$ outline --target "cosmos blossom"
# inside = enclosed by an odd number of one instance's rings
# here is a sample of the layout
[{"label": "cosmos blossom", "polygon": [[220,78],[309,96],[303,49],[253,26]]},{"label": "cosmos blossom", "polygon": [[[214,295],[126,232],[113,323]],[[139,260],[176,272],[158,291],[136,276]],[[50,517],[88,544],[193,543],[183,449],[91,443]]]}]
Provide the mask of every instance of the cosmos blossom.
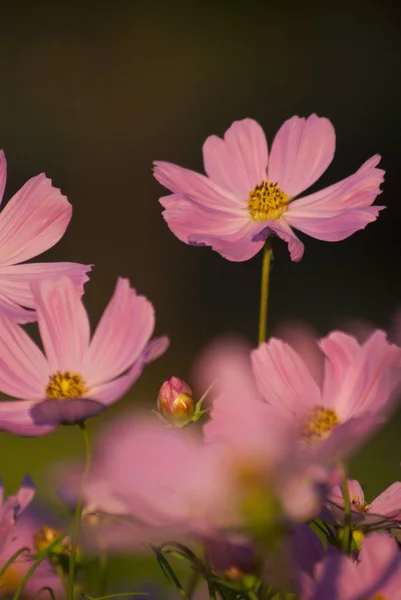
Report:
[{"label": "cosmos blossom", "polygon": [[[369,503],[365,502],[364,492],[358,481],[354,480],[348,480],[348,487],[351,505],[351,522],[354,528],[365,531],[368,530],[399,527],[401,523],[401,482],[396,482],[391,485],[382,493]],[[326,504],[326,508],[324,512],[324,520],[330,520],[340,524],[344,523],[344,500],[342,490],[340,486],[335,486],[332,491]]]},{"label": "cosmos blossom", "polygon": [[321,458],[340,459],[356,449],[374,429],[381,424],[392,407],[395,390],[401,379],[401,348],[388,342],[384,332],[376,329],[362,345],[353,337],[337,330],[318,342],[323,360],[323,381],[321,385],[317,383],[300,355],[287,343],[273,337],[251,353],[252,367],[257,387],[271,414],[271,428],[275,427],[275,419],[279,420],[280,426],[286,425],[300,441],[303,447],[319,453]]},{"label": "cosmos blossom", "polygon": [[0,480],[0,555],[11,541],[14,534],[14,528],[17,521],[23,512],[32,500],[35,494],[35,487],[30,477],[26,477],[16,495],[11,495],[3,502],[4,489]]},{"label": "cosmos blossom", "polygon": [[226,132],[223,139],[213,135],[208,137],[202,149],[206,176],[167,162],[158,161],[154,163],[154,177],[173,194],[159,198],[164,210],[163,215],[172,232],[184,243],[210,246],[230,261],[244,261],[250,259],[262,248],[267,237],[274,234],[287,242],[292,260],[297,262],[303,257],[304,246],[294,232],[293,227],[314,238],[331,242],[343,240],[376,219],[383,206],[372,206],[383,180],[384,171],[377,168],[380,158],[377,154],[369,159],[352,175],[322,190],[300,198],[297,197],[319,179],[333,159],[335,148],[335,132],[330,120],[313,115],[306,119],[295,116],[285,122],[275,136],[269,156],[265,134],[257,122],[249,118],[234,122]]},{"label": "cosmos blossom", "polygon": [[[34,308],[34,300],[30,284],[43,280],[65,275],[71,278],[82,293],[82,285],[89,279],[86,273],[91,270],[91,266],[68,262],[19,264],[38,255],[55,245],[64,234],[72,216],[72,206],[59,190],[53,187],[51,181],[43,173],[28,180],[24,185],[8,202],[0,214],[0,314],[20,323],[24,323],[37,320],[34,310],[25,310]],[[0,151],[0,204],[2,199],[6,182],[6,161],[3,151]]]},{"label": "cosmos blossom", "polygon": [[301,591],[299,595],[301,600],[382,600],[386,599],[397,600],[401,599],[401,555],[396,541],[386,533],[374,533],[365,537],[357,560],[337,552],[330,553],[322,562],[317,565],[313,579],[305,574],[301,581]]},{"label": "cosmos blossom", "polygon": [[0,390],[20,401],[0,402],[0,429],[24,436],[43,435],[55,429],[59,423],[75,423],[97,414],[123,396],[140,375],[145,365],[151,362],[166,350],[169,341],[164,337],[151,339],[155,323],[154,308],[145,297],[139,296],[126,279],[119,278],[113,295],[91,339],[88,315],[76,286],[69,278],[63,278],[56,282],[41,282],[34,285],[32,291],[35,302],[40,333],[45,352],[45,356],[22,328],[8,319],[0,318]]}]

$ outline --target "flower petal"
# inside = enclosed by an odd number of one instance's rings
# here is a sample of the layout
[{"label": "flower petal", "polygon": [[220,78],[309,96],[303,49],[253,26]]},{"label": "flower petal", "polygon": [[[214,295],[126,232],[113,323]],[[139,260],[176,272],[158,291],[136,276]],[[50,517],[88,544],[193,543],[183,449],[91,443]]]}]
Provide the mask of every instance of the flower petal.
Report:
[{"label": "flower petal", "polygon": [[83,294],[83,284],[90,279],[86,273],[91,270],[92,266],[68,262],[56,262],[54,263],[32,263],[0,267],[0,285],[1,293],[16,304],[31,308],[35,307],[31,284],[38,281],[52,279],[59,279],[63,276],[70,278],[76,285],[81,295]]},{"label": "flower petal", "polygon": [[15,323],[4,317],[0,317],[0,390],[10,396],[24,400],[36,400],[43,397],[49,373],[49,368],[46,360],[42,353],[24,330]]},{"label": "flower petal", "polygon": [[295,234],[283,216],[279,219],[270,219],[264,222],[270,231],[274,233],[288,244],[291,260],[298,263],[302,258],[304,253],[304,245]]},{"label": "flower petal", "polygon": [[37,321],[36,320],[36,313],[32,310],[28,310],[21,307],[14,302],[10,300],[10,298],[0,293],[0,315],[6,318],[11,320],[16,323],[23,324]]},{"label": "flower petal", "polygon": [[41,281],[32,285],[32,291],[37,313],[38,325],[48,361],[50,372],[62,371],[71,371],[80,374],[82,367],[82,361],[89,344],[90,330],[88,316],[81,299],[81,294],[72,280],[64,277],[58,281]]},{"label": "flower petal", "polygon": [[352,336],[339,331],[335,331],[319,341],[318,345],[325,356],[323,395],[325,405],[332,405],[342,386],[345,378],[355,358],[360,352],[361,348],[356,339]]},{"label": "flower petal", "polygon": [[154,162],[154,175],[158,182],[175,194],[183,196],[188,200],[210,210],[217,210],[230,214],[235,214],[246,206],[248,198],[241,198],[228,190],[224,189],[207,177],[190,170],[178,166],[171,163],[160,161]]},{"label": "flower petal", "polygon": [[82,366],[85,378],[89,387],[111,380],[130,368],[140,356],[151,336],[154,329],[155,321],[154,309],[151,303],[143,296],[138,295],[134,289],[130,287],[128,279],[118,278],[114,293],[108,305],[105,310],[94,334]]},{"label": "flower petal", "polygon": [[0,204],[1,204],[3,197],[6,183],[7,173],[7,165],[5,155],[3,150],[0,150]]},{"label": "flower petal", "polygon": [[308,408],[318,405],[321,401],[321,396],[319,388],[302,359],[288,344],[278,339],[271,338],[269,342],[261,344],[257,349],[251,352],[252,368],[258,389],[267,403],[291,418],[299,413],[303,414]]},{"label": "flower petal", "polygon": [[391,485],[381,494],[370,503],[370,512],[381,515],[387,516],[393,519],[401,520],[401,482],[396,482]]},{"label": "flower petal", "polygon": [[117,379],[96,385],[90,389],[89,394],[90,398],[105,405],[110,405],[125,395],[139,377],[146,365],[154,361],[166,351],[169,344],[169,340],[165,335],[151,340],[147,345],[141,355],[128,372]]},{"label": "flower petal", "polygon": [[335,131],[330,121],[314,114],[306,119],[295,116],[285,122],[276,135],[272,145],[268,169],[268,181],[278,183],[279,187],[288,195],[294,197],[312,185],[324,172],[332,161],[335,150]]},{"label": "flower petal", "polygon": [[381,193],[380,186],[383,180],[384,171],[376,167],[380,160],[380,156],[376,155],[364,163],[358,171],[349,177],[329,187],[310,195],[292,202],[288,206],[285,217],[290,225],[317,239],[328,241],[338,241],[347,238],[356,231],[364,228],[369,223],[375,220],[383,206],[371,206],[377,195]]},{"label": "flower petal", "polygon": [[46,399],[41,402],[35,403],[31,410],[31,416],[34,422],[37,426],[54,428],[61,424],[73,424],[85,421],[87,418],[95,416],[107,409],[104,405],[91,399],[83,398],[75,398],[71,399]]},{"label": "flower petal", "polygon": [[9,402],[0,402],[0,431],[4,431],[24,437],[37,437],[45,435],[51,432],[56,428],[56,424],[42,423],[44,424],[36,423],[32,416],[31,411],[38,403],[35,401],[13,401]]},{"label": "flower petal", "polygon": [[0,214],[0,264],[4,266],[21,262],[40,254],[57,243],[65,232],[72,215],[72,208],[66,197],[62,195],[60,191],[52,186],[51,181],[42,174],[29,180],[11,199]]},{"label": "flower petal", "polygon": [[248,198],[249,193],[257,184],[266,179],[266,173],[268,157],[268,151],[266,138],[262,128],[256,121],[249,118],[234,122],[224,135],[224,140],[216,136],[208,137],[203,147],[204,164],[206,173],[214,182],[244,199]]}]

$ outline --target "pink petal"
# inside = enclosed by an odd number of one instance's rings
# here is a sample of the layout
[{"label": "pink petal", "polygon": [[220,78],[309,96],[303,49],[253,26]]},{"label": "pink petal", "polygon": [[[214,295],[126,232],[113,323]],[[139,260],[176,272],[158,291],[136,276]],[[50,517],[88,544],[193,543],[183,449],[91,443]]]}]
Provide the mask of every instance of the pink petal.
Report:
[{"label": "pink petal", "polygon": [[83,294],[83,285],[89,278],[86,273],[91,270],[91,265],[85,265],[76,263],[64,262],[58,262],[54,263],[32,263],[0,267],[0,285],[1,293],[14,303],[31,308],[35,307],[31,284],[42,280],[57,279],[66,276],[74,282],[81,294]]},{"label": "pink petal", "polygon": [[390,517],[394,519],[401,520],[401,482],[396,482],[391,485],[370,504],[370,512]]},{"label": "pink petal", "polygon": [[243,199],[247,199],[250,191],[254,189],[255,185],[266,179],[266,172],[268,157],[268,152],[266,138],[263,130],[257,122],[249,118],[239,121],[235,121],[225,133],[224,140],[216,136],[208,137],[203,147],[204,164],[206,173],[212,180],[223,188],[227,189]]},{"label": "pink petal", "polygon": [[288,224],[285,217],[281,217],[280,219],[270,219],[264,222],[268,228],[284,241],[288,243],[288,248],[290,253],[291,261],[298,262],[302,259],[304,252],[304,246]]},{"label": "pink petal", "polygon": [[49,374],[49,369],[45,358],[40,350],[23,329],[8,319],[0,316],[0,390],[8,395],[25,400],[39,399],[43,397]]},{"label": "pink petal", "polygon": [[25,476],[20,488],[16,494],[16,498],[18,502],[18,507],[17,516],[19,516],[23,511],[30,503],[35,495],[36,489],[33,481],[30,476]]},{"label": "pink petal", "polygon": [[240,198],[228,190],[222,188],[207,177],[190,170],[178,166],[173,164],[157,160],[154,164],[154,175],[158,182],[175,194],[182,196],[186,199],[207,209],[216,210],[229,214],[238,214],[241,209],[246,207],[248,198]]},{"label": "pink petal", "polygon": [[36,437],[45,435],[53,431],[57,425],[46,424],[42,425],[35,422],[30,411],[37,405],[37,401],[13,401],[11,402],[0,402],[0,431],[6,431],[10,433],[24,437]]},{"label": "pink petal", "polygon": [[98,415],[106,409],[104,405],[91,399],[85,398],[73,398],[68,400],[62,399],[46,399],[40,402],[35,403],[31,410],[31,415],[36,425],[45,427],[47,426],[56,427],[61,424],[68,424],[70,425],[82,422],[91,417]]},{"label": "pink petal", "polygon": [[7,173],[7,165],[5,156],[3,150],[0,150],[0,204],[1,204],[3,197],[6,183]]},{"label": "pink petal", "polygon": [[208,239],[216,238],[224,240],[226,236],[234,235],[242,229],[250,220],[250,215],[246,212],[228,215],[218,209],[210,210],[192,202],[179,195],[174,194],[160,199],[160,203],[166,209],[162,214],[172,232],[182,241],[188,244],[203,242],[210,246],[212,244],[205,241]]},{"label": "pink petal", "polygon": [[[265,240],[268,235],[269,231],[265,226],[263,222],[247,222],[242,228],[236,232],[231,234],[227,233],[219,238],[212,236],[202,236],[202,237],[208,245],[211,245],[212,249],[228,260],[239,262],[248,260],[257,254],[264,246]],[[202,238],[193,234],[189,239],[195,241]]]},{"label": "pink petal", "polygon": [[343,385],[346,376],[360,350],[360,346],[354,337],[339,331],[331,332],[327,337],[321,339],[318,343],[319,347],[325,356],[324,377],[323,392],[324,404],[331,406],[335,401],[337,395]]},{"label": "pink petal", "polygon": [[335,148],[335,131],[330,121],[325,118],[319,118],[314,114],[306,119],[295,116],[285,122],[276,135],[272,145],[268,169],[268,181],[278,183],[279,187],[289,196],[295,196],[312,185],[325,171],[333,159]]},{"label": "pink petal", "polygon": [[388,343],[384,332],[377,329],[363,345],[350,366],[348,373],[344,375],[343,384],[336,397],[336,409],[341,419],[372,411],[381,414],[384,409],[389,410],[391,397],[396,385],[400,380],[400,371],[399,366],[401,359],[401,349]]},{"label": "pink petal", "polygon": [[13,321],[17,323],[23,324],[36,321],[36,313],[32,310],[27,310],[23,308],[16,304],[7,297],[0,293],[0,316],[4,317]]},{"label": "pink petal", "polygon": [[50,373],[70,371],[80,374],[82,367],[82,361],[89,344],[90,330],[88,316],[81,299],[81,293],[72,280],[64,277],[57,282],[47,281],[38,282],[32,285],[32,291],[37,313],[39,329],[49,365]]},{"label": "pink petal", "polygon": [[94,334],[82,366],[88,386],[91,387],[113,379],[131,367],[140,356],[151,336],[155,326],[155,316],[152,304],[143,296],[139,296],[129,283],[128,279],[118,278],[113,296],[105,310]]},{"label": "pink petal", "polygon": [[66,197],[61,194],[60,190],[52,187],[50,179],[41,174],[29,180],[13,197],[7,204],[0,215],[0,264],[4,266],[22,262],[39,254],[50,248],[59,241],[66,229],[71,218],[72,208]]},{"label": "pink petal", "polygon": [[147,345],[139,358],[126,374],[112,381],[93,386],[89,392],[90,398],[105,405],[110,405],[125,395],[139,377],[146,365],[151,363],[163,354],[167,349],[169,345],[169,339],[165,336],[152,339]]},{"label": "pink petal", "polygon": [[258,389],[267,403],[292,419],[294,415],[303,414],[308,408],[321,403],[321,396],[319,388],[302,359],[288,344],[278,339],[271,338],[269,342],[262,344],[255,350],[251,354],[252,367]]},{"label": "pink petal", "polygon": [[380,185],[383,180],[384,171],[376,167],[381,157],[375,156],[368,161],[353,175],[325,189],[301,199],[295,200],[289,204],[286,213],[286,220],[292,226],[317,239],[328,241],[337,241],[345,239],[377,218],[378,214],[384,207],[371,205],[380,193]]}]

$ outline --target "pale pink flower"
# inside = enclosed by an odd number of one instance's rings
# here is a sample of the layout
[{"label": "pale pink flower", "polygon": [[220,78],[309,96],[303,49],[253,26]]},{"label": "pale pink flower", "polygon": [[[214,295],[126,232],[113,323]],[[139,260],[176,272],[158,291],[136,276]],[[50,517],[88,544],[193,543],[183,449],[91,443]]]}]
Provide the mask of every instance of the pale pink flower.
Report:
[{"label": "pale pink flower", "polygon": [[314,578],[305,575],[301,580],[301,587],[299,595],[300,600],[401,600],[401,555],[396,542],[392,537],[384,533],[374,533],[364,538],[358,560],[337,552],[331,552],[322,562],[317,565]]},{"label": "pale pink flower", "polygon": [[0,391],[21,401],[0,402],[0,429],[24,436],[43,435],[55,429],[59,423],[75,423],[97,414],[122,397],[140,375],[146,364],[152,361],[165,351],[168,344],[167,338],[156,338],[150,341],[155,323],[154,308],[145,297],[137,295],[127,279],[119,278],[113,295],[91,339],[88,316],[77,288],[69,278],[63,278],[57,282],[39,282],[32,289],[45,356],[23,329],[11,321],[0,317]]},{"label": "pale pink flower", "polygon": [[222,139],[214,135],[207,138],[203,148],[204,167],[208,177],[166,162],[156,161],[154,172],[156,179],[173,193],[160,199],[164,209],[163,215],[171,231],[184,243],[210,246],[228,260],[241,261],[250,259],[262,248],[267,237],[274,233],[288,243],[292,260],[300,261],[305,248],[293,231],[293,227],[317,239],[334,242],[345,239],[377,218],[382,206],[372,206],[383,180],[384,171],[377,168],[380,158],[377,154],[365,162],[356,173],[329,187],[299,199],[298,195],[315,183],[331,163],[335,149],[335,132],[330,120],[313,115],[306,119],[295,116],[285,122],[274,138],[269,159],[267,143],[263,130],[256,121],[249,119],[234,122]]},{"label": "pale pink flower", "polygon": [[[16,495],[11,495],[3,502],[4,498],[3,497],[4,492],[2,483],[0,480],[0,555],[12,540],[14,533],[14,528],[17,521],[25,509],[31,502],[35,494],[35,487],[30,477],[26,477]],[[0,562],[0,569],[1,567],[1,560]]]},{"label": "pale pink flower", "polygon": [[320,340],[318,344],[324,358],[324,378],[322,386],[318,385],[300,355],[288,344],[278,339],[272,338],[251,353],[253,371],[258,389],[270,412],[270,428],[275,430],[277,418],[281,428],[284,423],[302,443],[302,447],[318,452],[321,458],[326,457],[334,461],[354,451],[366,438],[369,434],[383,422],[393,404],[394,392],[401,379],[401,349],[387,342],[385,332],[377,330],[361,345],[354,337],[337,331]]},{"label": "pale pink flower", "polygon": [[[357,529],[365,531],[371,531],[374,529],[389,529],[401,526],[401,482],[396,482],[391,485],[377,497],[368,504],[365,500],[364,493],[358,481],[354,480],[348,480],[348,487],[351,505],[351,524]],[[334,520],[334,522],[342,525],[344,522],[344,500],[341,486],[335,486],[332,491],[326,504],[323,518],[326,520]]]},{"label": "pale pink flower", "polygon": [[[24,185],[8,202],[0,214],[0,314],[20,323],[24,323],[36,320],[35,311],[22,308],[35,309],[31,285],[36,282],[65,275],[72,279],[82,293],[84,284],[88,279],[86,273],[91,270],[91,266],[67,262],[18,264],[40,254],[52,247],[61,239],[71,219],[72,207],[66,197],[62,195],[59,189],[53,187],[51,181],[43,173],[28,180]],[[6,180],[6,161],[3,151],[0,151],[0,204],[3,196]]]}]

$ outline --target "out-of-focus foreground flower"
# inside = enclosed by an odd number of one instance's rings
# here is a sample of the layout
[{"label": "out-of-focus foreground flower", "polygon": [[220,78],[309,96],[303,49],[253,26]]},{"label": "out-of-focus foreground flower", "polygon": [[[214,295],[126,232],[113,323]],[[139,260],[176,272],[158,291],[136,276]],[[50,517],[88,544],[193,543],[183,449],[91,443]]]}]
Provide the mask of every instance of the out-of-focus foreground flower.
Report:
[{"label": "out-of-focus foreground flower", "polygon": [[[43,173],[30,179],[9,201],[0,214],[0,314],[20,323],[24,323],[36,320],[35,312],[21,307],[35,308],[31,284],[40,281],[65,275],[72,279],[81,292],[83,284],[89,279],[86,274],[92,266],[68,262],[18,264],[40,254],[55,245],[63,235],[72,217],[72,206],[59,190],[53,187],[50,180]],[[3,151],[0,151],[0,203],[2,199],[6,182],[6,161]]]},{"label": "out-of-focus foreground flower", "polygon": [[401,600],[401,555],[395,540],[385,533],[374,533],[364,538],[357,560],[353,557],[349,557],[337,552],[329,554],[316,568],[313,579],[305,575],[301,580],[300,600]]},{"label": "out-of-focus foreground flower", "polygon": [[0,402],[0,429],[24,436],[43,435],[55,429],[59,423],[77,423],[97,414],[123,396],[140,375],[145,365],[152,361],[166,350],[169,341],[164,337],[150,340],[154,329],[155,319],[153,306],[146,298],[137,294],[126,279],[119,278],[113,295],[91,340],[88,316],[76,287],[70,279],[64,278],[57,282],[41,282],[32,287],[40,331],[46,358],[22,328],[5,318],[0,318],[0,390],[21,401]]},{"label": "out-of-focus foreground flower", "polygon": [[35,494],[35,488],[32,480],[28,477],[26,477],[16,495],[10,495],[3,504],[4,497],[3,499],[4,489],[0,480],[0,554],[7,547],[11,541],[14,534],[14,528],[17,521],[27,506],[29,505]]},{"label": "out-of-focus foreground flower", "polygon": [[363,164],[357,172],[345,179],[320,191],[298,199],[298,195],[317,181],[332,161],[335,148],[335,132],[330,120],[312,115],[306,119],[295,116],[285,122],[275,136],[269,158],[267,143],[263,130],[256,121],[249,119],[234,122],[222,138],[210,135],[203,147],[204,166],[208,177],[166,162],[156,161],[154,172],[156,179],[173,193],[160,199],[164,209],[163,215],[171,231],[184,243],[210,246],[224,257],[233,261],[247,261],[260,250],[268,236],[275,234],[288,243],[292,260],[300,261],[305,248],[293,231],[293,227],[317,239],[328,241],[343,240],[376,219],[382,206],[371,206],[379,193],[384,171],[377,168],[380,158],[377,154]]},{"label": "out-of-focus foreground flower", "polygon": [[[13,595],[22,579],[32,564],[35,556],[42,548],[39,542],[45,533],[56,532],[50,528],[39,511],[30,507],[20,518],[14,529],[13,536],[0,553],[0,567],[4,565],[13,554],[23,548],[28,548],[12,563],[3,576],[1,582],[0,597],[9,597]],[[23,597],[34,598],[34,597],[45,598],[49,593],[42,588],[48,587],[52,589],[57,599],[64,597],[64,591],[62,583],[54,567],[49,559],[45,559],[37,568],[28,581],[24,589]]]}]

